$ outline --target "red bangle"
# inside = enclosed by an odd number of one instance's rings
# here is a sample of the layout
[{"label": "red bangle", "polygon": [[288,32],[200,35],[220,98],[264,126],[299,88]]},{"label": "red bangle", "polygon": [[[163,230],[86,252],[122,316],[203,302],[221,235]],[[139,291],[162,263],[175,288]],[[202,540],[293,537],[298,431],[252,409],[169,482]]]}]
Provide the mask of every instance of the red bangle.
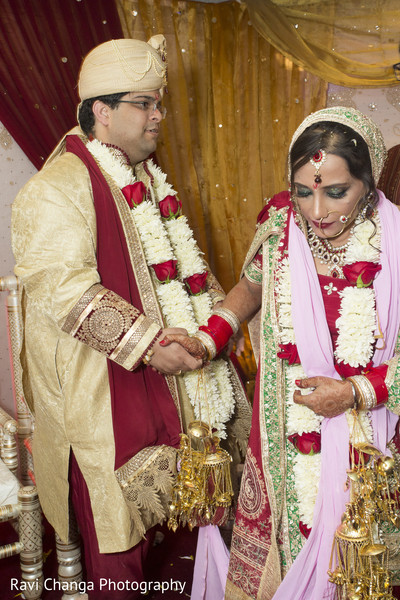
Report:
[{"label": "red bangle", "polygon": [[368,372],[363,374],[370,382],[374,389],[377,401],[377,405],[385,403],[388,399],[388,391],[387,387],[385,383],[385,378],[387,371],[387,365],[380,365],[379,367],[375,368]]},{"label": "red bangle", "polygon": [[233,334],[233,330],[230,324],[226,320],[221,317],[217,315],[213,315],[209,318],[206,326],[200,326],[199,330],[204,332],[208,334],[213,340],[215,344],[216,348],[217,354],[221,351],[228,342],[230,338]]}]

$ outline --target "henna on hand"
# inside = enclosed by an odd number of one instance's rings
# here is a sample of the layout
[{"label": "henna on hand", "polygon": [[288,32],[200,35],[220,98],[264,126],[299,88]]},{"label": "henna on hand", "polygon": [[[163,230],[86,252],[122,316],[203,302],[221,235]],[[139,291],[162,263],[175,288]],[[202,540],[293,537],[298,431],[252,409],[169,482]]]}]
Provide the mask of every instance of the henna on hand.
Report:
[{"label": "henna on hand", "polygon": [[196,338],[178,334],[167,334],[160,342],[161,346],[166,346],[174,342],[180,344],[190,355],[199,360],[204,360],[206,357],[206,352],[204,347],[198,339]]},{"label": "henna on hand", "polygon": [[296,390],[293,397],[295,403],[304,405],[311,409],[318,415],[329,418],[337,416],[343,413],[348,409],[354,407],[354,401],[351,383],[348,381],[343,381],[325,377],[311,377],[296,381],[296,385],[302,389],[315,388],[312,392],[303,396],[300,391]]}]

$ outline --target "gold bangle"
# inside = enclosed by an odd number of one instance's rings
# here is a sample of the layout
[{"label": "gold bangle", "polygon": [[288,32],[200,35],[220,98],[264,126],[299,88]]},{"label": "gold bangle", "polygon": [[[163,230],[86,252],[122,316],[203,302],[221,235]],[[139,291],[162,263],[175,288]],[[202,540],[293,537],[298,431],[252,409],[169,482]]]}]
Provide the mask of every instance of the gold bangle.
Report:
[{"label": "gold bangle", "polygon": [[349,381],[351,385],[352,389],[353,399],[354,405],[353,403],[353,408],[357,409],[357,393],[355,385],[353,381],[350,380],[352,379],[348,379],[344,381]]},{"label": "gold bangle", "polygon": [[149,364],[151,359],[154,354],[154,349],[152,348],[150,348],[145,355],[142,360],[142,361],[147,367]]},{"label": "gold bangle", "polygon": [[213,306],[219,302],[223,302],[226,297],[224,293],[219,290],[214,289],[210,288],[208,291],[208,294],[211,299],[212,303]]},{"label": "gold bangle", "polygon": [[361,375],[358,375],[347,378],[354,387],[356,391],[356,400],[355,407],[357,411],[363,410],[367,411],[373,409],[377,404],[377,400],[375,391],[373,386],[367,377]]},{"label": "gold bangle", "polygon": [[198,330],[193,337],[194,337],[201,342],[206,351],[206,360],[208,361],[212,360],[216,356],[217,352],[216,346],[214,340],[207,334],[201,330]]},{"label": "gold bangle", "polygon": [[197,340],[203,349],[205,355],[204,360],[209,360],[208,355],[209,353],[207,349],[201,340],[201,339],[194,335],[190,336],[195,340]]}]

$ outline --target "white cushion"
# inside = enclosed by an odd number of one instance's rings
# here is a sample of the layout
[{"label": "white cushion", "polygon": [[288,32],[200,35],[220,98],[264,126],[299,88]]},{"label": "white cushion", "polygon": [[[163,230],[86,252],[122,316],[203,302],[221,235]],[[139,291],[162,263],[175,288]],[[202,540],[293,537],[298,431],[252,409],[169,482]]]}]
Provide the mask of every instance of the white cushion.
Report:
[{"label": "white cushion", "polygon": [[16,504],[18,501],[18,492],[20,485],[17,479],[14,474],[10,471],[3,461],[0,458],[0,505],[12,504]]}]

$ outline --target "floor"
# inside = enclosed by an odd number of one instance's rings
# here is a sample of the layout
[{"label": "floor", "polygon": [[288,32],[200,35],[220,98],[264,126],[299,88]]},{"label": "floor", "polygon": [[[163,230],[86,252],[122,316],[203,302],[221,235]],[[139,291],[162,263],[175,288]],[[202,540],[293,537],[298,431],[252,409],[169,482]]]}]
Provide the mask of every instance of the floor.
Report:
[{"label": "floor", "polygon": [[[155,540],[148,563],[148,581],[159,583],[158,590],[143,591],[143,597],[147,600],[173,600],[190,598],[194,561],[197,539],[197,529],[190,533],[187,528],[183,528],[173,533],[164,526],[158,529]],[[48,589],[43,592],[42,600],[61,600],[63,591],[57,588],[57,565],[54,541],[54,532],[46,522],[44,538],[44,576]],[[0,600],[10,600],[21,597],[21,590],[19,585],[20,571],[18,555],[0,560]],[[0,545],[11,543],[17,539],[16,534],[9,523],[0,523]]]}]

